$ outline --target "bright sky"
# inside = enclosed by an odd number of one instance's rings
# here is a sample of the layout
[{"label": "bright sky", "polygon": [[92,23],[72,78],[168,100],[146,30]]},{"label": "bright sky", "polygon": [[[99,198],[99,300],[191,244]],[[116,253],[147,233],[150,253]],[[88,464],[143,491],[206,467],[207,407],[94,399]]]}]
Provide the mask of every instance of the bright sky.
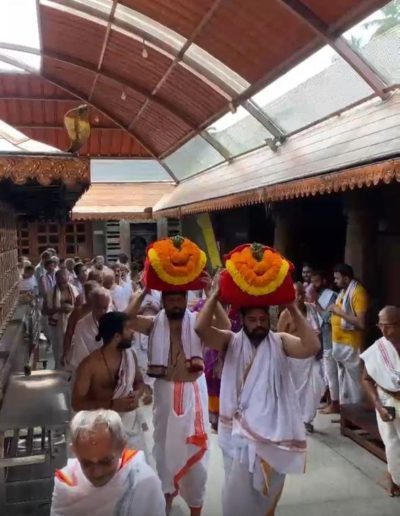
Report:
[{"label": "bright sky", "polygon": [[[40,48],[36,0],[0,0],[0,42],[16,44],[32,47],[36,49]],[[0,48],[0,54],[19,60],[31,67],[38,70],[40,67],[40,56],[36,55],[6,50]],[[8,64],[0,62],[0,71],[21,71]]]},{"label": "bright sky", "polygon": [[[258,105],[263,106],[268,104],[324,70],[331,65],[333,59],[340,58],[337,54],[331,47],[327,45],[296,66],[262,90],[252,98]],[[382,18],[383,14],[382,11],[378,10],[355,26],[343,35],[349,40],[353,36],[361,39],[361,44],[364,45],[368,42],[375,30],[374,26],[367,29],[363,24]],[[235,114],[229,113],[211,125],[215,132],[222,131],[249,115],[245,109],[238,109]]]}]

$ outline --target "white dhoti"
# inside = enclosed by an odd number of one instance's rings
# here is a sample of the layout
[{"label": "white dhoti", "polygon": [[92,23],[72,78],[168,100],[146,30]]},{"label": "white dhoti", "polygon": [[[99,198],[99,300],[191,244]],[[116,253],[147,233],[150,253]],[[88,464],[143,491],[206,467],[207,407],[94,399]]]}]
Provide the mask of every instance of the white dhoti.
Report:
[{"label": "white dhoti", "polygon": [[340,344],[333,342],[332,356],[336,361],[338,365],[339,391],[339,398],[340,404],[353,404],[360,403],[362,399],[361,374],[361,366],[360,353],[359,349],[348,345]]},{"label": "white dhoti", "polygon": [[[129,448],[144,451],[147,461],[149,461],[149,454],[143,434],[145,426],[144,416],[139,406],[137,409],[129,412],[123,412],[119,414],[121,418],[127,437],[127,443]],[[124,350],[118,375],[118,382],[113,395],[113,399],[119,399],[129,396],[133,391],[133,386],[136,375],[136,365],[134,357],[135,352],[133,348],[129,348]]]},{"label": "white dhoti", "polygon": [[191,508],[202,507],[204,499],[207,476],[208,448],[207,438],[208,424],[208,398],[205,377],[203,374],[196,382],[172,382],[161,379],[156,380],[154,386],[154,442],[153,455],[156,462],[158,474],[161,480],[163,492],[167,494],[180,494]]},{"label": "white dhoti", "polygon": [[[395,411],[395,420],[384,422],[377,411],[377,421],[380,434],[385,446],[388,468],[388,470],[395,484],[400,486],[400,400],[397,398],[400,392],[400,358],[399,354],[392,344],[384,337],[379,339],[360,356],[364,362],[368,375],[376,382],[378,395],[383,406],[388,407],[393,407]],[[396,397],[390,394],[391,392],[396,393]]]},{"label": "white dhoti", "polygon": [[388,469],[394,483],[398,486],[400,486],[400,401],[378,389],[380,399],[383,405],[386,406],[394,407],[396,416],[394,420],[389,422],[384,422],[381,418],[377,411],[377,421],[380,434],[385,447]]},{"label": "white dhoti", "polygon": [[[224,454],[225,482],[223,493],[223,516],[241,516],[245,515],[258,516],[272,516],[279,501],[284,485],[285,479],[285,475],[277,472],[271,468],[264,470],[261,460],[257,458],[252,476],[249,473],[249,461],[246,459],[233,459]],[[268,490],[266,490],[266,480],[268,480]]]},{"label": "white dhoti", "polygon": [[306,359],[289,358],[290,369],[292,377],[299,399],[299,403],[303,418],[303,423],[311,423],[314,419],[317,413],[321,398],[324,392],[325,388],[324,382],[322,377],[321,364],[313,357]]},{"label": "white dhoti", "polygon": [[326,385],[328,386],[331,400],[333,402],[339,402],[339,380],[338,365],[336,361],[333,357],[333,352],[332,348],[330,349],[324,349],[323,354],[323,367]]},{"label": "white dhoti", "polygon": [[305,468],[306,446],[305,430],[302,420],[298,397],[291,377],[289,361],[284,352],[280,337],[272,332],[255,348],[250,342],[245,333],[241,331],[233,336],[227,350],[222,374],[220,400],[219,443],[223,451],[226,477],[223,499],[223,516],[240,516],[244,515],[265,516],[273,513],[283,488],[285,475],[289,473],[303,473]]},{"label": "white dhoti", "polygon": [[54,326],[48,324],[47,329],[47,333],[52,349],[54,357],[55,367],[56,370],[61,369],[61,360],[63,353],[63,346],[64,336],[65,332],[63,326],[59,323]]},{"label": "white dhoti", "polygon": [[81,516],[85,515],[96,516],[165,516],[165,501],[161,489],[160,482],[150,467],[146,464],[142,453],[126,450],[122,456],[119,470],[109,482],[101,487],[95,487],[85,478],[77,459],[70,459],[66,467],[56,472],[51,511],[51,516]]}]

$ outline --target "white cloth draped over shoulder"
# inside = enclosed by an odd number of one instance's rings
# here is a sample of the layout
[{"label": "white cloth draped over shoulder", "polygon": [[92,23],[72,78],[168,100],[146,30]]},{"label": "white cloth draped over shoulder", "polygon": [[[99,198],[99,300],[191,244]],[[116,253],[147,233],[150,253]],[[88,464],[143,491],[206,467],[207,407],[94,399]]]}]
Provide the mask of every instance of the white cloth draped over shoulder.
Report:
[{"label": "white cloth draped over shoulder", "polygon": [[68,361],[70,368],[75,372],[80,363],[91,353],[102,346],[102,340],[96,342],[96,337],[98,334],[98,324],[94,317],[92,311],[78,321],[76,325],[72,339],[70,354]]},{"label": "white cloth draped over shoulder", "polygon": [[400,392],[400,358],[399,354],[391,342],[383,336],[374,343],[374,344],[361,354],[361,358],[364,362],[368,375],[381,387],[386,390],[393,392]]},{"label": "white cloth draped over shoulder", "polygon": [[127,449],[122,456],[120,468],[112,479],[105,485],[101,487],[94,487],[85,477],[77,459],[70,459],[66,467],[56,473],[51,512],[51,516],[81,516],[85,515],[96,516],[165,516],[165,502],[159,479],[146,463],[142,452],[134,452]]},{"label": "white cloth draped over shoulder", "polygon": [[[170,346],[170,327],[168,319],[164,309],[155,317],[153,328],[149,338],[149,366],[160,366],[167,367],[169,358]],[[203,347],[200,339],[194,329],[196,318],[196,314],[186,310],[182,322],[182,344],[184,353],[187,360],[197,357],[203,357]]]},{"label": "white cloth draped over shoulder", "polygon": [[[145,419],[142,413],[142,409],[139,407],[132,411],[119,413],[128,439],[128,447],[138,449],[144,452],[147,460],[149,457],[149,450],[147,449],[143,427],[146,423]],[[113,394],[113,400],[126,397],[133,392],[133,386],[136,375],[136,369],[135,352],[133,348],[124,349],[118,375],[118,382]]]},{"label": "white cloth draped over shoulder", "polygon": [[386,457],[387,457],[388,470],[395,484],[400,485],[400,400],[390,393],[400,393],[400,358],[399,354],[391,342],[383,336],[375,342],[371,347],[361,354],[361,358],[364,362],[368,375],[376,382],[378,394],[381,402],[384,406],[390,406],[394,408],[395,412],[395,418],[391,421],[383,421],[378,411],[376,411],[377,422],[380,434],[385,446]]},{"label": "white cloth draped over shoulder", "polygon": [[288,359],[284,352],[281,338],[271,331],[256,349],[243,331],[233,335],[226,354],[221,380],[219,442],[224,452],[236,459],[238,450],[247,444],[249,455],[249,472],[253,471],[256,457],[262,459],[279,473],[304,473],[306,453],[306,437],[297,394],[291,377]]},{"label": "white cloth draped over shoulder", "polygon": [[[347,315],[354,316],[356,315],[352,304],[352,299],[355,291],[359,283],[356,280],[352,280],[349,284],[346,290],[341,292],[335,304],[341,304],[342,308]],[[341,322],[342,328],[348,330],[356,330],[355,326],[347,321],[342,317]]]}]

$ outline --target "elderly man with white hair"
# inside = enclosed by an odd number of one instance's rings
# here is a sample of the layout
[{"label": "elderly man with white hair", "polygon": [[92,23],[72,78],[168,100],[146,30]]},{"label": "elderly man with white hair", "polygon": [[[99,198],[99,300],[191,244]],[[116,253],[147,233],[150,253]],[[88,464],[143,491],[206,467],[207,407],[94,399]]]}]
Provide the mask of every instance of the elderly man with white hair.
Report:
[{"label": "elderly man with white hair", "polygon": [[165,516],[165,503],[160,481],[154,472],[146,463],[142,452],[126,449],[126,440],[120,415],[111,410],[98,410],[96,411],[81,411],[76,414],[71,423],[72,448],[76,458],[68,460],[66,467],[56,472],[51,511],[51,516]]}]

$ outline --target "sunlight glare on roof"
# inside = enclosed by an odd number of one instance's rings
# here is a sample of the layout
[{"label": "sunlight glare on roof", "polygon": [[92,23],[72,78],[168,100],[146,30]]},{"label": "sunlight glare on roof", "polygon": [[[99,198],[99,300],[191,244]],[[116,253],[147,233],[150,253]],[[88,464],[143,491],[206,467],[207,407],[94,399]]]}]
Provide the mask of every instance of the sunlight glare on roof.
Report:
[{"label": "sunlight glare on roof", "polygon": [[331,47],[327,45],[293,68],[255,95],[253,99],[258,105],[262,106],[278,98],[327,68],[332,64],[332,60],[335,56],[335,52]]},{"label": "sunlight glare on roof", "polygon": [[353,49],[357,52],[366,60],[368,64],[378,72],[387,84],[394,85],[400,83],[400,0],[393,0],[343,34],[345,38]]},{"label": "sunlight glare on roof", "polygon": [[[0,44],[9,44],[25,46],[40,50],[40,43],[38,21],[37,5],[35,0],[1,0],[0,5]],[[18,52],[18,60],[29,68],[38,71],[40,68],[41,60],[40,55],[28,53]],[[5,72],[16,71],[23,72],[23,68],[17,68],[1,60],[2,55],[16,60],[15,53],[9,50],[0,48],[0,72]]]},{"label": "sunlight glare on roof", "polygon": [[142,32],[166,43],[176,50],[179,51],[186,42],[185,38],[174,31],[149,17],[134,10],[133,9],[119,4],[116,9],[114,17],[116,20],[120,20],[128,24]]}]

